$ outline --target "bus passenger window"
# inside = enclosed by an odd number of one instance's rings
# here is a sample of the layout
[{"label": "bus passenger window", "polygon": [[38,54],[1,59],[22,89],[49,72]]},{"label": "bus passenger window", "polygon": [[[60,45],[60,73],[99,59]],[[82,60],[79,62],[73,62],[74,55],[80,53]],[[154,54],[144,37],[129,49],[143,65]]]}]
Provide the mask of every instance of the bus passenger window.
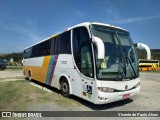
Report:
[{"label": "bus passenger window", "polygon": [[59,54],[71,54],[71,49],[70,42],[71,44],[70,40],[70,36],[71,34],[70,33],[72,32],[68,31],[63,33],[60,35],[59,45],[59,49],[58,50]]}]

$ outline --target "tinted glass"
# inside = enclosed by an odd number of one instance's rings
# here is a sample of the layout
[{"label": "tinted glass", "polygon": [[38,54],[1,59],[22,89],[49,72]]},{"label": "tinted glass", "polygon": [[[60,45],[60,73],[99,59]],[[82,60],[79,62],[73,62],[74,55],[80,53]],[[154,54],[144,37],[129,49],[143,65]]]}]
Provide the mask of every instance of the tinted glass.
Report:
[{"label": "tinted glass", "polygon": [[68,31],[66,32],[61,34],[60,36],[59,45],[59,49],[58,50],[59,54],[71,54],[71,50],[70,41],[70,31]]},{"label": "tinted glass", "polygon": [[92,25],[91,28],[93,35],[94,36],[99,38],[103,41],[105,50],[105,56],[103,60],[102,59],[98,59],[97,56],[96,47],[94,48],[95,52],[97,72],[97,78],[100,79],[104,79],[108,80],[112,79],[117,80],[121,80],[125,78],[128,79],[132,79],[136,77],[138,77],[138,68],[136,52],[130,37],[129,33],[126,31],[118,29],[105,26],[97,25]]},{"label": "tinted glass", "polygon": [[77,28],[73,30],[73,53],[75,62],[79,70],[80,70],[80,64],[81,60],[80,53],[80,28]]},{"label": "tinted glass", "polygon": [[52,55],[57,54],[58,54],[59,42],[60,36],[55,36],[57,37],[51,38],[51,53]]},{"label": "tinted glass", "polygon": [[45,41],[34,46],[32,52],[32,57],[36,57],[50,55],[51,47],[51,40],[46,40],[48,41]]},{"label": "tinted glass", "polygon": [[75,62],[77,67],[83,75],[87,76],[88,77],[93,77],[93,63],[92,58],[91,45],[89,41],[89,35],[87,29],[84,27],[78,27],[80,28],[75,28],[73,31],[73,53]]},{"label": "tinted glass", "polygon": [[32,51],[32,47],[30,48],[29,48],[25,50],[24,51],[24,58],[30,58],[31,56]]}]

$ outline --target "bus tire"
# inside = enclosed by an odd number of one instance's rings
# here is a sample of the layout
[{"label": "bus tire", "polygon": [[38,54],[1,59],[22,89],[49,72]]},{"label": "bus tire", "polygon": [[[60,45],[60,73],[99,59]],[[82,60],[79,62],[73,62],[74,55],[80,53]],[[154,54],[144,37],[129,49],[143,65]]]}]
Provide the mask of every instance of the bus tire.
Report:
[{"label": "bus tire", "polygon": [[31,71],[29,69],[28,74],[28,78],[30,82],[32,80],[31,75]]},{"label": "bus tire", "polygon": [[61,88],[61,92],[62,96],[63,96],[67,98],[69,98],[69,85],[67,80],[65,79],[67,78],[63,78],[60,84]]}]

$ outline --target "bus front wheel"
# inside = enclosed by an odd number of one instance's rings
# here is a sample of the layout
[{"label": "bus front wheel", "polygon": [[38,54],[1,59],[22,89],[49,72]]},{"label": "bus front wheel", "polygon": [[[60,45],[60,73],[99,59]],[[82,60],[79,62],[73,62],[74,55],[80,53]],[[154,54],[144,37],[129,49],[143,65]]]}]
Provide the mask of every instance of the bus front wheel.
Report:
[{"label": "bus front wheel", "polygon": [[62,79],[61,84],[61,94],[65,97],[69,98],[69,85],[67,80],[66,79]]}]

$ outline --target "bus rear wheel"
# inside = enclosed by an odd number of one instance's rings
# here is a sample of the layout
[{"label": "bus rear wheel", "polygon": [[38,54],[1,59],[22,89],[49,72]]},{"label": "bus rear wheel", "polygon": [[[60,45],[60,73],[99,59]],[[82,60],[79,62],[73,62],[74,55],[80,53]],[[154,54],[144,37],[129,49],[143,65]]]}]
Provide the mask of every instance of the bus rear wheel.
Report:
[{"label": "bus rear wheel", "polygon": [[69,98],[69,85],[67,80],[66,79],[62,79],[61,84],[61,94],[65,97]]},{"label": "bus rear wheel", "polygon": [[31,75],[31,71],[29,69],[28,74],[28,78],[30,82],[32,80]]}]

